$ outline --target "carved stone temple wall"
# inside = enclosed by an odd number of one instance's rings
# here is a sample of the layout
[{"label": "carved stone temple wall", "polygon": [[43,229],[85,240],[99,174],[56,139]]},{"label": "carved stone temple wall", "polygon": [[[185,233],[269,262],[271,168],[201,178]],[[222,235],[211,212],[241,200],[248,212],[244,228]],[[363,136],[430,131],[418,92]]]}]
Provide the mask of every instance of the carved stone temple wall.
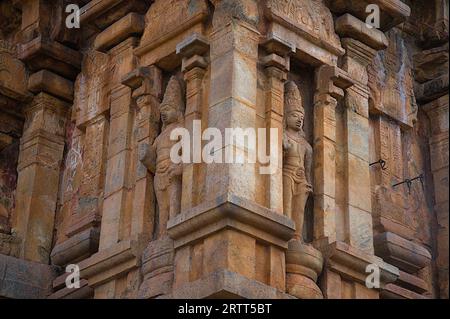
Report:
[{"label": "carved stone temple wall", "polygon": [[[428,299],[448,298],[449,232],[449,94],[448,0],[56,0],[1,0],[0,5],[0,298],[188,298]],[[267,142],[277,143],[273,174],[261,174],[261,162],[223,163],[198,161],[176,164],[170,159],[171,130],[183,127],[194,136],[212,127],[224,135],[227,128],[265,129]],[[241,160],[251,159],[259,150],[243,142],[225,141],[221,151],[233,150]],[[66,5],[75,4],[81,8],[80,28],[66,28]],[[78,265],[81,276],[80,289],[66,287],[67,265]],[[366,7],[375,3],[380,10],[380,28],[368,28]],[[366,285],[372,270],[379,275],[379,286]]]}]

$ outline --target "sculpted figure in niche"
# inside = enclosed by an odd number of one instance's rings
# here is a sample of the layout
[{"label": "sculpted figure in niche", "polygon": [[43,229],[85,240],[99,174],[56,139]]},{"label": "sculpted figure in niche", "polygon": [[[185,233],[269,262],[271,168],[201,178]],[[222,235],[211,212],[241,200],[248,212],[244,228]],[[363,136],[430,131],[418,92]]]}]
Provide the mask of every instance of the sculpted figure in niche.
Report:
[{"label": "sculpted figure in niche", "polygon": [[284,127],[283,144],[283,190],[284,212],[286,216],[294,220],[296,226],[296,230],[294,239],[303,242],[303,228],[306,202],[309,196],[313,192],[311,179],[312,159],[312,147],[307,141],[303,130],[305,113],[300,92],[297,86],[293,81],[289,81],[285,87]]},{"label": "sculpted figure in niche", "polygon": [[180,213],[181,202],[182,174],[182,165],[173,163],[170,157],[171,149],[178,141],[171,141],[170,136],[173,129],[184,127],[184,112],[185,108],[181,84],[176,77],[172,77],[169,82],[162,102],[160,105],[160,114],[162,122],[162,131],[144,156],[143,162],[154,176],[154,186],[159,212],[159,223],[157,239],[164,239],[167,235],[167,223],[169,219],[174,217]]}]

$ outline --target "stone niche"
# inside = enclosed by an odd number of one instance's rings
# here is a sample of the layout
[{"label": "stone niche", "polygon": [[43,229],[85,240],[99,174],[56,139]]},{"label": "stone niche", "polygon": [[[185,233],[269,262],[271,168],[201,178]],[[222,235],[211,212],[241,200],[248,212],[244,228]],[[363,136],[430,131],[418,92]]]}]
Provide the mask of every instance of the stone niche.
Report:
[{"label": "stone niche", "polygon": [[[310,145],[314,145],[314,103],[315,81],[315,77],[314,68],[298,61],[291,61],[290,71],[287,79],[295,82],[299,89],[303,100],[303,106],[305,110],[304,130],[306,139]],[[314,242],[314,197],[312,194],[307,200],[304,213],[305,217],[303,233],[303,240],[308,243]]]}]

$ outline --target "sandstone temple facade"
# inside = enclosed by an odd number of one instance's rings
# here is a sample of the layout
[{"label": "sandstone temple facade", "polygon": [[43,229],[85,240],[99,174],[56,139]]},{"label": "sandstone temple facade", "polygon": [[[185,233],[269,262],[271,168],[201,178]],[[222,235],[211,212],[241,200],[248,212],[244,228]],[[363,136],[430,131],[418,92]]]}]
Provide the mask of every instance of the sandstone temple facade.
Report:
[{"label": "sandstone temple facade", "polygon": [[[448,0],[11,0],[0,0],[0,298],[196,298],[405,299],[448,298],[449,230],[449,189]],[[200,132],[212,126],[222,132],[227,128],[262,128],[270,132],[265,138],[278,144],[274,173],[260,174],[261,163],[172,163],[170,130],[183,127],[194,134],[196,121],[201,121]],[[233,142],[223,145],[245,160],[258,151],[247,144]],[[79,288],[67,287],[68,265],[77,266],[80,272]],[[79,27],[67,27],[71,12],[66,8],[75,4],[80,8]],[[379,27],[368,27],[367,20],[372,7],[379,8]]]}]

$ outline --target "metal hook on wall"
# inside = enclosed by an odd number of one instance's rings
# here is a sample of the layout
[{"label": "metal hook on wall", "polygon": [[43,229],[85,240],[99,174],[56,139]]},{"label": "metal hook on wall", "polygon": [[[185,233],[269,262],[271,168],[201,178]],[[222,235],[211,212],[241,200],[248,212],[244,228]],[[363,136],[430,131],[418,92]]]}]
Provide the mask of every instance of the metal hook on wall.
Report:
[{"label": "metal hook on wall", "polygon": [[423,190],[424,186],[423,182],[424,176],[424,174],[422,174],[416,177],[411,179],[407,179],[403,181],[393,185],[391,186],[394,188],[401,185],[406,184],[408,188],[409,192],[409,194],[411,194],[411,190],[413,182],[417,180],[420,180],[422,187]]},{"label": "metal hook on wall", "polygon": [[386,170],[387,169],[386,164],[387,166],[387,162],[385,160],[381,159],[379,161],[369,164],[369,167],[371,167],[375,165],[379,164],[382,170]]}]

